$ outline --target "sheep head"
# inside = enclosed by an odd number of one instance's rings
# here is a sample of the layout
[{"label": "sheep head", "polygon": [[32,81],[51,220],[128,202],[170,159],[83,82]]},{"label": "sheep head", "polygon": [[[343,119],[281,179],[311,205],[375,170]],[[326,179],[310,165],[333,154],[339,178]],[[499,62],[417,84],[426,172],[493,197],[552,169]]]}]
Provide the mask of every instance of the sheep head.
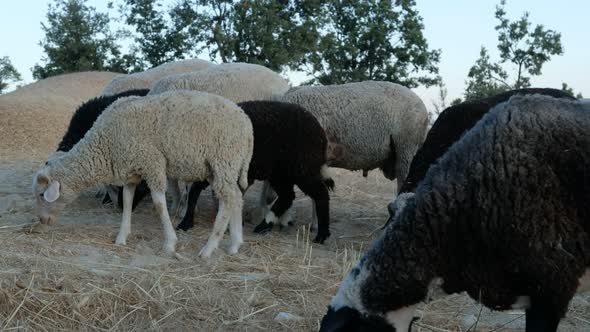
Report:
[{"label": "sheep head", "polygon": [[34,177],[32,190],[35,197],[37,214],[41,223],[44,224],[56,224],[59,213],[65,206],[69,202],[76,196],[66,188],[60,180],[55,177],[51,176],[51,166],[48,161],[43,168],[36,173]]}]

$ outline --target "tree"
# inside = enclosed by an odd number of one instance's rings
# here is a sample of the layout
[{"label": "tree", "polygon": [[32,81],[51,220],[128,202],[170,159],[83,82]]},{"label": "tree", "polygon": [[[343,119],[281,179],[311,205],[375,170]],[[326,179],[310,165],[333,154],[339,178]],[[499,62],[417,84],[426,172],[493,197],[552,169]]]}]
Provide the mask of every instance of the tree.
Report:
[{"label": "tree", "polygon": [[[501,0],[500,4],[496,6],[495,16],[500,23],[494,28],[498,33],[498,47],[500,59],[499,63],[491,63],[487,51],[483,47],[479,58],[469,72],[465,98],[470,99],[488,96],[499,91],[529,87],[531,77],[541,75],[543,65],[549,61],[553,55],[560,55],[564,53],[561,43],[561,34],[553,30],[547,29],[542,25],[536,25],[533,30],[529,17],[529,13],[525,12],[521,18],[515,21],[510,21],[506,16],[505,5],[507,0]],[[510,63],[516,67],[514,83],[507,82],[508,74],[502,69],[501,64]]]},{"label": "tree", "polygon": [[322,33],[318,49],[306,57],[307,72],[315,78],[309,83],[335,84],[365,80],[383,80],[399,83],[409,87],[415,87],[421,84],[428,86],[436,84],[439,80],[437,64],[440,57],[440,50],[431,50],[422,32],[423,28],[422,20],[416,9],[414,0],[385,1],[373,0],[358,0],[352,1],[330,0],[324,2],[324,13],[327,13],[326,20],[321,29]]},{"label": "tree", "polygon": [[577,93],[576,95],[572,87],[569,87],[567,83],[563,82],[562,81],[562,86],[561,90],[573,97],[580,99],[584,98],[583,97],[582,93]]},{"label": "tree", "polygon": [[467,87],[465,91],[465,99],[468,100],[484,98],[490,96],[509,90],[511,87],[507,82],[508,76],[507,72],[502,68],[500,64],[491,62],[490,57],[486,48],[482,46],[480,52],[480,57],[470,69],[468,75]]},{"label": "tree", "polygon": [[429,124],[431,127],[442,111],[443,112],[448,106],[446,100],[448,95],[448,91],[445,84],[442,80],[437,84],[438,90],[438,100],[432,102],[433,108],[433,112],[429,112]]},{"label": "tree", "polygon": [[134,56],[136,61],[134,71],[143,70],[149,68],[184,57],[187,52],[192,48],[190,41],[190,37],[186,28],[192,23],[189,18],[183,16],[187,8],[179,7],[170,11],[167,16],[165,10],[161,9],[162,6],[161,1],[153,0],[124,0],[124,4],[120,8],[125,23],[135,29],[134,43],[131,52]]},{"label": "tree", "polygon": [[10,83],[14,83],[22,80],[20,73],[16,69],[12,64],[8,56],[0,57],[0,95],[7,88]]},{"label": "tree", "polygon": [[[263,65],[272,69],[279,71],[289,68],[296,68],[303,58],[317,43],[319,26],[315,19],[320,7],[320,2],[316,0],[258,0],[244,1],[222,0],[182,0],[171,10],[176,16],[176,30],[186,32],[191,38],[191,44],[196,45],[192,50],[197,53],[206,50],[212,60],[220,60],[224,62],[245,62]],[[185,25],[189,21],[194,22],[189,26]]]},{"label": "tree", "polygon": [[87,0],[57,0],[55,5],[49,4],[47,16],[47,24],[42,23],[41,27],[45,34],[45,38],[39,43],[43,48],[46,56],[42,58],[44,65],[36,64],[33,70],[33,77],[39,79],[64,73],[88,70],[100,70],[125,71],[125,65],[119,47],[116,43],[116,36],[109,28],[110,19],[107,13],[98,13],[95,8],[86,5]]}]

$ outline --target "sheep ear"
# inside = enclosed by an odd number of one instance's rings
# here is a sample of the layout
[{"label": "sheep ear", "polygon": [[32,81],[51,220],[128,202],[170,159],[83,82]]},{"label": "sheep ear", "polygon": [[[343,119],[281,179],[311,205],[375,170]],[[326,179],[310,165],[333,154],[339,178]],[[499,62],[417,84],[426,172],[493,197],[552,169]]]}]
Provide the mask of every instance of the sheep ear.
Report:
[{"label": "sheep ear", "polygon": [[58,181],[53,181],[45,191],[43,195],[45,200],[50,203],[55,201],[59,198],[60,194],[59,192],[60,184]]}]

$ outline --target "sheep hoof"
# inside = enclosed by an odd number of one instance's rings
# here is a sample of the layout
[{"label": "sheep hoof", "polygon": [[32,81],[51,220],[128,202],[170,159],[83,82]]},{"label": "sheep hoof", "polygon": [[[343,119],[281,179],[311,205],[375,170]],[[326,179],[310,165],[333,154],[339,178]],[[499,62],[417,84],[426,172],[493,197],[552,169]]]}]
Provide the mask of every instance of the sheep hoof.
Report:
[{"label": "sheep hoof", "polygon": [[279,225],[279,229],[282,230],[286,228],[294,226],[294,222],[293,221],[289,221],[286,223],[280,223]]},{"label": "sheep hoof", "polygon": [[228,249],[228,254],[233,255],[238,253],[239,251],[239,249],[240,245],[231,245]]},{"label": "sheep hoof", "polygon": [[320,244],[324,244],[325,241],[330,235],[329,231],[327,234],[319,234],[314,238],[313,242],[316,243]]},{"label": "sheep hoof", "polygon": [[214,250],[214,248],[207,245],[205,245],[200,251],[198,255],[202,258],[205,259],[206,259],[210,258]]},{"label": "sheep hoof", "polygon": [[260,224],[255,227],[254,232],[259,234],[263,234],[267,233],[271,231],[273,227],[273,223],[267,223],[265,218]]},{"label": "sheep hoof", "polygon": [[118,236],[117,237],[115,241],[115,244],[118,245],[125,246],[126,244],[126,239],[122,237]]},{"label": "sheep hoof", "polygon": [[180,224],[177,225],[176,229],[178,230],[187,231],[192,228],[193,228],[194,225],[192,223],[188,222],[183,219]]}]

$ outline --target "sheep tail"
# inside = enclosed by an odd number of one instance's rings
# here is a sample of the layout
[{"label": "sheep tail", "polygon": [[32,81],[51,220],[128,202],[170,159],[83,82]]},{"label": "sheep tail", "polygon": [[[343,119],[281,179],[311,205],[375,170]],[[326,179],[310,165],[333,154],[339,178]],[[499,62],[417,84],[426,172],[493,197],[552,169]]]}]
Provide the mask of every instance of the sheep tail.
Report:
[{"label": "sheep tail", "polygon": [[323,181],[327,188],[331,191],[333,191],[335,187],[335,183],[330,174],[329,169],[327,165],[323,165],[320,170],[320,173]]}]

